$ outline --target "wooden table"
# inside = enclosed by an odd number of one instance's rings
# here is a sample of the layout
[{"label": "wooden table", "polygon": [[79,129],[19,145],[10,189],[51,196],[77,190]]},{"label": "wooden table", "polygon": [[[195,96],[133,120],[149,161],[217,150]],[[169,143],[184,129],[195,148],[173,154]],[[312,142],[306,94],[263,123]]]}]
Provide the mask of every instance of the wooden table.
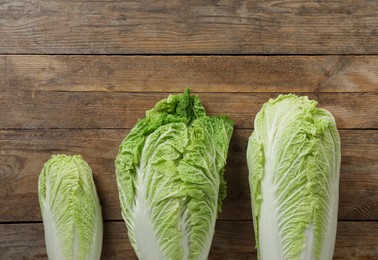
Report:
[{"label": "wooden table", "polygon": [[171,93],[182,92],[186,86],[200,96],[209,114],[227,114],[237,123],[230,146],[226,177],[228,181],[228,195],[217,224],[210,259],[256,259],[254,243],[245,155],[247,140],[252,131],[254,118],[263,103],[281,93],[296,93],[308,95],[334,114],[340,132],[342,144],[342,157],[339,217],[335,259],[378,259],[378,5],[378,1],[247,1],[243,0],[199,1],[74,1],[60,0],[46,1],[6,0],[0,2],[0,259],[43,259],[47,258],[37,192],[37,179],[43,163],[56,153],[81,154],[92,167],[103,209],[104,225],[103,259],[136,259],[127,238],[126,229],[121,217],[115,181],[114,161],[119,143],[139,118],[158,101]]}]

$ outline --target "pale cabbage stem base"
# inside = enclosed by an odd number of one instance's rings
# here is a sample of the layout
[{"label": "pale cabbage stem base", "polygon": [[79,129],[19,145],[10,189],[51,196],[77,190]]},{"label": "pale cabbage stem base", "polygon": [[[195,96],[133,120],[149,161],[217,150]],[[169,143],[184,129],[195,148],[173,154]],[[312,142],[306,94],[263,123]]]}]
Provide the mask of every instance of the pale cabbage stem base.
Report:
[{"label": "pale cabbage stem base", "polygon": [[261,260],[277,260],[284,259],[282,243],[282,240],[279,234],[276,207],[274,203],[275,199],[275,190],[273,184],[273,177],[271,164],[272,166],[271,160],[268,154],[265,154],[265,171],[261,186],[262,188],[262,197],[264,201],[261,205],[260,213],[259,230],[262,232],[259,232],[260,247],[260,251]]}]

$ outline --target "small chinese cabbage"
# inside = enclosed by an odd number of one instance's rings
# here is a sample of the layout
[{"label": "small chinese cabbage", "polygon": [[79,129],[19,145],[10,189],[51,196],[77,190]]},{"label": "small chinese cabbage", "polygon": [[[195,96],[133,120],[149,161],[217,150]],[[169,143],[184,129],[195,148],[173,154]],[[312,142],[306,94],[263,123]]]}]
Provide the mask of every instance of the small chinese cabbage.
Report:
[{"label": "small chinese cabbage", "polygon": [[56,260],[61,260],[65,259],[74,260],[93,260],[100,259],[102,246],[103,226],[101,208],[94,181],[92,175],[92,171],[88,164],[79,156],[54,155],[44,166],[39,177],[39,200],[44,224],[46,245],[47,252],[49,259]]},{"label": "small chinese cabbage", "polygon": [[139,259],[148,260],[156,260],[207,259],[213,236],[217,212],[221,210],[222,202],[226,194],[226,186],[223,176],[230,138],[233,130],[233,122],[225,116],[207,116],[198,96],[190,96],[188,89],[184,94],[172,95],[156,104],[155,108],[147,112],[145,118],[139,121],[120,145],[118,155],[116,159],[116,173],[123,217],[127,225],[129,239]]},{"label": "small chinese cabbage", "polygon": [[339,136],[333,116],[328,111],[316,107],[318,102],[310,100],[306,97],[300,97],[290,94],[280,96],[274,100],[269,100],[262,108],[255,118],[255,130],[249,140],[247,155],[255,235],[259,259],[266,260],[296,259],[307,260],[325,260],[332,259],[334,250],[337,221],[340,159],[340,143]]}]

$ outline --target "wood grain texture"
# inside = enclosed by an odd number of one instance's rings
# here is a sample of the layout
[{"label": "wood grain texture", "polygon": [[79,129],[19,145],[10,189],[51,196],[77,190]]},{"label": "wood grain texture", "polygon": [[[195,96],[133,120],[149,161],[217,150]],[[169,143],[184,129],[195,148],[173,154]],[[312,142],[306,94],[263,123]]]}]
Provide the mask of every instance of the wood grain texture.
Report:
[{"label": "wood grain texture", "polygon": [[[134,126],[137,120],[144,117],[146,110],[153,108],[156,103],[170,94],[168,93],[150,93],[84,92],[40,91],[20,91],[16,93],[3,92],[0,96],[0,107],[5,108],[0,111],[0,128],[24,129],[37,128],[129,128]],[[338,128],[345,129],[351,128],[356,129],[378,129],[378,93],[298,93],[302,95],[307,94],[310,98],[319,101],[319,106],[329,110],[335,117]],[[277,97],[279,93],[201,93],[200,97],[210,115],[221,114],[228,115],[235,123],[235,128],[251,128],[256,114],[268,99]]]},{"label": "wood grain texture", "polygon": [[0,88],[9,91],[79,91],[88,92],[92,91],[103,92],[176,92],[187,86],[194,92],[226,92],[230,93],[239,92],[378,92],[378,56],[163,56],[104,56],[80,55],[76,56],[54,55],[6,55],[0,57]]},{"label": "wood grain texture", "polygon": [[50,1],[4,0],[0,6],[0,52],[6,53],[63,54],[115,54],[158,53],[163,54],[172,53],[257,54],[378,54],[378,12],[378,3],[374,0],[352,0],[347,2],[291,1],[210,0],[146,1],[60,1]]},{"label": "wood grain texture", "polygon": [[[209,259],[256,260],[256,253],[252,222],[248,221],[217,221],[216,230],[209,256]],[[2,259],[47,259],[44,237],[43,223],[31,223],[29,224],[0,224],[0,254]],[[366,259],[378,259],[378,243],[375,236],[378,232],[378,222],[365,222],[339,221],[336,241],[336,245],[333,259],[347,260]],[[123,222],[104,222],[104,235],[102,259],[137,259],[129,242],[127,236],[126,228]]]},{"label": "wood grain texture", "polygon": [[319,106],[327,109],[334,114],[341,135],[342,151],[338,232],[334,259],[378,259],[378,11],[378,0],[329,1],[239,0],[114,1],[28,0],[5,0],[0,3],[0,259],[47,259],[37,192],[38,176],[44,162],[54,153],[82,154],[92,167],[105,218],[103,259],[137,259],[126,236],[126,229],[121,217],[114,171],[114,160],[119,144],[131,127],[157,102],[171,93],[180,93],[187,87],[200,96],[209,114],[226,114],[236,122],[236,129],[231,141],[226,174],[228,193],[217,227],[209,259],[256,259],[251,215],[247,168],[245,154],[255,115],[266,101],[282,93],[298,93],[319,101]]},{"label": "wood grain texture", "polygon": [[[0,131],[0,175],[2,187],[0,191],[0,222],[25,221],[41,221],[37,190],[39,173],[43,165],[52,155],[57,153],[82,154],[92,168],[103,210],[104,220],[121,220],[119,203],[115,177],[114,159],[118,151],[118,147],[127,131],[122,129],[116,130],[59,130],[40,129],[36,130],[6,130]],[[339,220],[378,220],[378,163],[376,159],[378,152],[378,131],[358,130],[340,130],[342,147],[342,158],[340,186]],[[252,130],[236,130],[231,140],[226,175],[228,183],[228,192],[220,219],[225,220],[251,220],[250,197],[248,179],[248,172],[245,153],[247,146],[247,142]]]}]

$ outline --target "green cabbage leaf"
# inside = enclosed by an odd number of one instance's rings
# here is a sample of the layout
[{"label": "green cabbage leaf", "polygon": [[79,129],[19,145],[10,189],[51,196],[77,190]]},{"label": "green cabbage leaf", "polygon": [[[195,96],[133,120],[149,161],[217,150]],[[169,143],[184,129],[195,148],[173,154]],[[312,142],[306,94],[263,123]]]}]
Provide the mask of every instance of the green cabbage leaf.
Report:
[{"label": "green cabbage leaf", "polygon": [[190,96],[188,89],[184,94],[172,95],[156,104],[155,108],[147,112],[145,118],[140,120],[123,141],[119,148],[119,152],[116,161],[116,171],[122,214],[127,226],[129,239],[139,259],[155,260],[164,259],[174,260],[187,259],[207,259],[212,241],[217,214],[221,210],[222,202],[226,195],[226,184],[223,178],[229,143],[233,129],[233,122],[225,116],[207,116],[204,108],[198,96]]},{"label": "green cabbage leaf", "polygon": [[100,259],[102,246],[103,232],[103,224],[100,204],[92,174],[92,171],[88,164],[78,155],[73,156],[59,155],[54,155],[50,160],[45,163],[39,177],[39,201],[43,219],[45,234],[46,248],[49,259],[54,260],[72,259],[73,260],[93,260]]},{"label": "green cabbage leaf", "polygon": [[340,161],[340,141],[334,118],[329,112],[323,109],[317,108],[317,102],[307,98],[289,94],[270,100],[265,104],[255,118],[255,129],[249,140],[247,154],[254,226],[255,235],[259,258],[264,260],[299,259],[303,260],[312,259],[326,260],[332,259],[334,250],[337,220]]}]

